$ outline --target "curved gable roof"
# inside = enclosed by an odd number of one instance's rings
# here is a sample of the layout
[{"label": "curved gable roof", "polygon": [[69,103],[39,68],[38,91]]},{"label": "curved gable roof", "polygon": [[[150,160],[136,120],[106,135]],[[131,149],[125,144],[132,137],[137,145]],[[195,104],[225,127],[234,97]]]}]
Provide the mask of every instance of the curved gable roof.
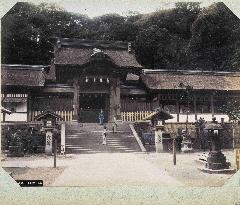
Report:
[{"label": "curved gable roof", "polygon": [[[55,53],[54,64],[59,65],[83,65],[91,61],[91,56],[93,53],[93,49],[91,48],[74,48],[62,47],[57,49],[56,48]],[[125,50],[111,50],[107,49],[102,51],[104,52],[104,53],[109,56],[109,57],[113,63],[119,67],[131,67],[142,68],[142,67],[137,61],[134,55]]]}]

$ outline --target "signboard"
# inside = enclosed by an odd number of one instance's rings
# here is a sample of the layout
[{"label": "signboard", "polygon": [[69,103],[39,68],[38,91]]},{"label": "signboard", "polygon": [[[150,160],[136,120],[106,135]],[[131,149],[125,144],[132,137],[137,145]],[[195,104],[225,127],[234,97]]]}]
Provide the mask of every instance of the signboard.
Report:
[{"label": "signboard", "polygon": [[43,180],[16,180],[17,183],[22,187],[42,187],[43,185]]},{"label": "signboard", "polygon": [[47,126],[52,126],[52,121],[47,121],[46,127]]}]

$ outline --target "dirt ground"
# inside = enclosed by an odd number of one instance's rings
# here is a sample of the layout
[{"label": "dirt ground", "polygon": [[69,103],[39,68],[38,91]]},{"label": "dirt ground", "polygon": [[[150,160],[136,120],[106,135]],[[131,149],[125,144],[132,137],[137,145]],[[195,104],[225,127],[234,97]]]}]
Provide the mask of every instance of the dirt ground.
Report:
[{"label": "dirt ground", "polygon": [[[194,153],[177,153],[177,164],[173,166],[173,155],[170,153],[141,153],[137,154],[131,153],[124,154],[120,153],[116,153],[94,154],[58,156],[57,164],[58,168],[53,168],[53,156],[43,156],[45,155],[16,158],[11,158],[7,157],[2,163],[2,167],[8,172],[11,172],[11,176],[15,179],[40,179],[44,181],[44,186],[100,186],[104,184],[107,185],[149,185],[155,185],[190,186],[199,186],[203,187],[210,186],[223,186],[233,174],[210,174],[201,172],[198,168],[204,167],[204,165],[196,162],[198,155],[203,152],[196,152]],[[234,156],[232,150],[224,150],[223,152],[228,160],[234,166]]]},{"label": "dirt ground", "polygon": [[[204,186],[202,187],[211,186],[220,186],[224,185],[227,180],[232,177],[233,174],[210,174],[201,172],[198,168],[203,168],[204,164],[197,162],[198,156],[201,152],[197,152],[193,153],[177,153],[177,161],[176,165],[173,165],[173,155],[170,153],[160,153],[162,154],[151,153],[143,157],[152,163],[160,167],[163,167],[166,172],[171,176],[177,180],[181,182],[186,186]],[[234,165],[234,156],[232,150],[224,150],[223,152],[229,162],[231,162],[231,165]]]}]

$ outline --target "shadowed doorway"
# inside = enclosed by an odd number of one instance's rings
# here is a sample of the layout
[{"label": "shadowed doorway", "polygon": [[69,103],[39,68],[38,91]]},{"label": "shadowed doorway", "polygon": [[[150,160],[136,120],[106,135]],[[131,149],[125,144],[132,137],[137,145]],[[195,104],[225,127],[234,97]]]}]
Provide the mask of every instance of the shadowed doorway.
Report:
[{"label": "shadowed doorway", "polygon": [[79,111],[80,109],[79,116],[79,121],[83,123],[95,123],[99,122],[98,116],[102,108],[104,115],[104,123],[108,122],[109,100],[109,94],[103,93],[81,93],[79,97],[80,97],[79,102]]}]

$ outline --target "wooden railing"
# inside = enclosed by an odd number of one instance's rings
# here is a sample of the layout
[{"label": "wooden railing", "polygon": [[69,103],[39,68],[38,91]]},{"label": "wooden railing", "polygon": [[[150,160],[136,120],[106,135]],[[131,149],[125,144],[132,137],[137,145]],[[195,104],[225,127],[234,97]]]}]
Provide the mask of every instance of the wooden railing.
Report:
[{"label": "wooden railing", "polygon": [[151,114],[155,112],[153,111],[138,111],[136,112],[121,112],[121,117],[122,121],[140,121],[147,117]]},{"label": "wooden railing", "polygon": [[[73,111],[55,111],[56,114],[60,115],[63,119],[63,121],[72,121],[73,115]],[[31,116],[31,121],[34,121],[34,117],[40,114],[41,113],[43,112],[41,111],[32,111]]]}]

